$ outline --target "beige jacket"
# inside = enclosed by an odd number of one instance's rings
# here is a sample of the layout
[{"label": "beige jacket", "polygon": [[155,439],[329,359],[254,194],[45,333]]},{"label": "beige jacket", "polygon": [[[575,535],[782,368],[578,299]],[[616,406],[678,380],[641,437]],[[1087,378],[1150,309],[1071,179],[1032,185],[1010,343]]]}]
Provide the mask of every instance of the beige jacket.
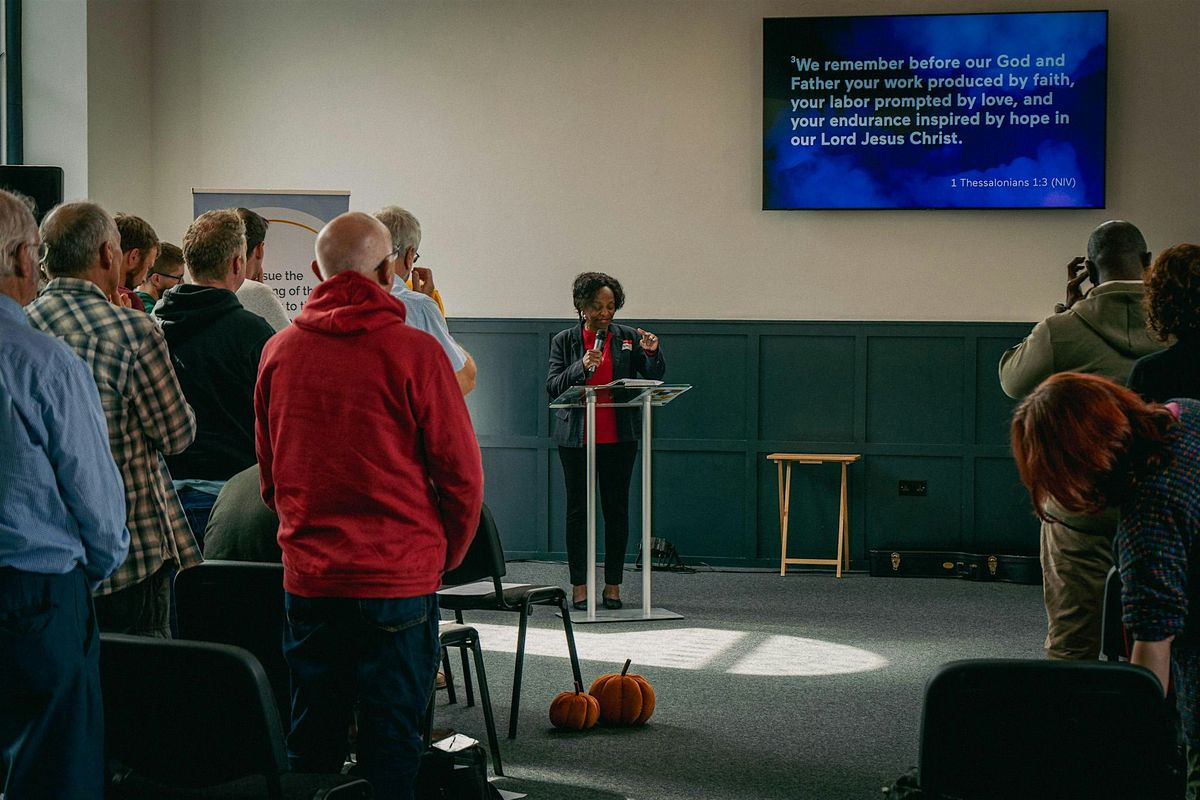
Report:
[{"label": "beige jacket", "polygon": [[1011,398],[1022,398],[1050,375],[1070,371],[1100,375],[1124,384],[1136,359],[1164,348],[1164,344],[1156,341],[1147,330],[1142,304],[1145,288],[1141,281],[1108,281],[1094,288],[1070,309],[1053,315],[1038,323],[1026,339],[1003,354],[999,366],[999,375],[1002,388]]}]

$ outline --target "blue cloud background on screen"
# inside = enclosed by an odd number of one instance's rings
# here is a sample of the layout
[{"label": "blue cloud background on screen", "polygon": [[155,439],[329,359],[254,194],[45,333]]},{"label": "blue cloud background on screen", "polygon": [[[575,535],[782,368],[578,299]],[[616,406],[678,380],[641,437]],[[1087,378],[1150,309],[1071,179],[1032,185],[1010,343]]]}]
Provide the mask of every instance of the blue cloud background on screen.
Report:
[{"label": "blue cloud background on screen", "polygon": [[[1107,16],[1104,11],[887,17],[764,19],[764,208],[899,208],[1104,206]],[[897,90],[889,93],[898,96],[941,96],[949,92],[975,98],[975,107],[952,106],[920,109],[920,114],[971,113],[981,111],[981,95],[1015,95],[1017,107],[993,106],[983,110],[1006,116],[1004,126],[950,126],[943,130],[958,130],[963,144],[910,144],[906,138],[913,129],[860,128],[858,134],[905,135],[903,145],[793,146],[792,136],[846,133],[856,129],[830,126],[829,119],[854,113],[915,117],[915,109],[833,109],[826,98],[824,109],[792,112],[790,99],[841,97],[846,91],[792,91],[791,77],[880,78],[908,76],[908,57],[993,58],[992,67],[914,71],[925,77],[1068,74],[1075,86],[987,87]],[[818,60],[904,59],[906,69],[855,73],[798,71],[789,60],[793,56]],[[1073,186],[962,188],[963,179],[973,180],[1074,178]],[[1066,56],[1064,67],[997,68],[994,59],[1001,54],[1013,57]],[[1069,115],[1069,125],[1011,127],[1008,112]],[[1053,106],[1021,106],[1023,96],[1054,93]],[[822,127],[792,129],[792,116],[822,117]],[[872,97],[875,93],[858,91],[850,95]]]}]

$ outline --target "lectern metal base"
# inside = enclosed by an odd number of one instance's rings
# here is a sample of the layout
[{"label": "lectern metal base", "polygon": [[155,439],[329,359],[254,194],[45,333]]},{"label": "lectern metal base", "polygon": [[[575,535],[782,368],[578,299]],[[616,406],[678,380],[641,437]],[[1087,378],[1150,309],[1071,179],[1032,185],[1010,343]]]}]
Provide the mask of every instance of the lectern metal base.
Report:
[{"label": "lectern metal base", "polygon": [[684,619],[683,615],[661,608],[650,608],[648,617],[641,607],[612,610],[598,608],[594,619],[589,619],[586,611],[574,611],[571,616],[571,622],[576,625],[594,623],[629,622],[669,620]]}]

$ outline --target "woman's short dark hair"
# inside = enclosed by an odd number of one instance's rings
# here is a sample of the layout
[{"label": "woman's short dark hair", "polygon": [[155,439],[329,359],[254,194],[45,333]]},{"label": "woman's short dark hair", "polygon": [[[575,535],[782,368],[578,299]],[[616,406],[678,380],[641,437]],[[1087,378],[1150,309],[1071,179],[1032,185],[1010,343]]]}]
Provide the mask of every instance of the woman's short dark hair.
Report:
[{"label": "woman's short dark hair", "polygon": [[1045,506],[1050,499],[1069,512],[1092,513],[1123,502],[1141,479],[1170,462],[1170,430],[1176,422],[1172,413],[1163,406],[1144,402],[1136,393],[1103,377],[1069,372],[1050,376],[1016,407],[1011,426],[1011,444],[1020,477],[1030,493],[1036,514],[1046,520]]},{"label": "woman's short dark hair", "polygon": [[1144,303],[1148,326],[1156,332],[1160,341],[1166,341],[1171,337],[1200,331],[1200,245],[1183,243],[1163,251],[1154,262],[1147,277]]},{"label": "woman's short dark hair", "polygon": [[593,302],[598,292],[603,288],[607,287],[613,292],[615,308],[619,310],[625,302],[625,294],[619,281],[613,277],[601,272],[584,272],[575,277],[573,284],[573,301],[575,309],[581,313],[584,307]]}]

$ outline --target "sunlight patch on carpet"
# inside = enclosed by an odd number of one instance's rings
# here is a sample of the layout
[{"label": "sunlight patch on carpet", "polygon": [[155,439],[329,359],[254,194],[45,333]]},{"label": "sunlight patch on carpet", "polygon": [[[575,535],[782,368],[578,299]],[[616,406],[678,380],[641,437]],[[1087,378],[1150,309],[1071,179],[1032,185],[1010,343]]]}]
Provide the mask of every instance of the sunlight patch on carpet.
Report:
[{"label": "sunlight patch on carpet", "polygon": [[[574,636],[580,660],[620,664],[628,657],[638,665],[693,670],[708,669],[740,675],[815,676],[864,672],[882,668],[888,664],[887,659],[875,653],[852,646],[803,637],[749,633],[710,628],[691,627],[684,628],[606,633],[576,630]],[[567,658],[565,635],[561,629],[530,628],[527,634],[526,653],[532,656]],[[484,650],[512,653],[516,650],[516,626],[476,624]]]}]

